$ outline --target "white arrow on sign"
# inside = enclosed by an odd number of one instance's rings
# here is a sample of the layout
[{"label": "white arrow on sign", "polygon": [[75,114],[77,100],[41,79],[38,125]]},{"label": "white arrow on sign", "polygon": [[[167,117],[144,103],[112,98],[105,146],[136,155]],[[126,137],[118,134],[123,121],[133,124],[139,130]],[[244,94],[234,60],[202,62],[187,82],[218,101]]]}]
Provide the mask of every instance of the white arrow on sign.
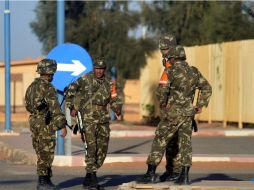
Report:
[{"label": "white arrow on sign", "polygon": [[83,72],[87,69],[79,60],[72,60],[72,64],[57,63],[57,71],[63,71],[72,72],[71,76],[72,75],[73,76],[77,76]]}]

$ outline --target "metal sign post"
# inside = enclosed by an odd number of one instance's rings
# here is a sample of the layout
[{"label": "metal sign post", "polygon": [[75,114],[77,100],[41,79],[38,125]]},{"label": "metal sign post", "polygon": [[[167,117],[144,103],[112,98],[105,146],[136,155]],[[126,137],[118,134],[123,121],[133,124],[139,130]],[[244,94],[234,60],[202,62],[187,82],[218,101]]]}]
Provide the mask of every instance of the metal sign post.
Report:
[{"label": "metal sign post", "polygon": [[4,40],[5,58],[5,132],[12,132],[11,125],[11,121],[10,96],[11,98],[10,91],[10,17],[9,0],[5,0],[4,20]]}]

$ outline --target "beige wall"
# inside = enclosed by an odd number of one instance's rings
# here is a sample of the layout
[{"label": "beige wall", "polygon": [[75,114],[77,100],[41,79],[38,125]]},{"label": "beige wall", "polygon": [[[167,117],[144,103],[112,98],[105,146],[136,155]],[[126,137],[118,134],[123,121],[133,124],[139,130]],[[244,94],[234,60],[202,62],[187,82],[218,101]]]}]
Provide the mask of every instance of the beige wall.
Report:
[{"label": "beige wall", "polygon": [[140,85],[140,81],[138,80],[127,80],[125,84],[124,92],[125,96],[125,103],[128,104],[139,104],[140,102],[140,92],[141,94]]},{"label": "beige wall", "polygon": [[[148,57],[147,64],[142,70],[141,68],[140,87],[140,112],[141,116],[145,116],[149,115],[149,113],[145,106],[151,104],[149,105],[158,105],[158,103],[155,96],[155,90],[158,84],[158,82],[163,71],[163,67],[161,63],[162,63],[160,52],[158,51],[153,54],[152,57]],[[158,106],[155,106],[155,111],[156,115],[159,115],[159,111]]]},{"label": "beige wall", "polygon": [[[18,112],[20,110],[24,111],[24,100],[25,92],[28,86],[33,80],[36,76],[38,76],[36,72],[36,66],[37,62],[41,59],[36,59],[34,60],[15,61],[11,63],[11,87],[10,85],[11,93],[11,105],[13,106],[14,102]],[[4,65],[0,63],[0,85],[2,90],[0,92],[0,105],[1,111],[4,107],[5,103],[5,72]],[[17,75],[21,76],[21,79],[16,80],[15,75]],[[14,85],[15,86],[15,92],[14,90]]]},{"label": "beige wall", "polygon": [[[196,118],[207,121],[224,121],[225,125],[227,121],[239,122],[239,127],[241,127],[243,121],[244,122],[254,123],[254,82],[254,76],[253,72],[254,68],[254,40],[248,40],[244,41],[241,41],[207,45],[203,46],[198,46],[185,48],[187,57],[187,62],[191,65],[195,65],[209,81],[213,88],[213,94],[208,108],[204,110],[205,111]],[[152,57],[148,57],[147,64],[141,71],[140,80],[127,80],[125,86],[124,92],[126,96],[125,101],[127,104],[138,105],[139,109],[140,117],[148,114],[144,106],[148,104],[155,105],[156,110],[156,115],[159,115],[158,103],[155,97],[155,90],[163,70],[160,53],[157,50]],[[35,60],[12,62],[11,73],[14,74],[22,74],[22,82],[18,81],[16,83],[16,106],[24,106],[24,95],[26,89],[36,76],[36,63],[40,60],[39,58]],[[0,62],[0,107],[4,108],[4,66]],[[13,90],[11,92],[12,95],[11,101],[14,102]],[[13,80],[11,85],[13,89]]]},{"label": "beige wall", "polygon": [[[205,109],[203,113],[198,116],[198,119],[209,121],[224,121],[225,124],[228,121],[239,122],[239,127],[242,127],[242,122],[247,122],[254,123],[254,82],[254,74],[252,74],[254,69],[254,40],[248,40],[244,41],[240,41],[191,47],[185,48],[187,57],[187,61],[190,65],[194,65],[198,68],[211,84],[213,88],[213,94],[209,106]],[[142,92],[141,95],[141,104],[153,104],[158,107],[157,102],[153,100],[155,88],[159,80],[160,74],[158,74],[161,69],[161,59],[158,51],[156,52],[153,57],[148,59],[148,65],[142,70],[140,79]],[[141,108],[141,115],[146,113]]]}]

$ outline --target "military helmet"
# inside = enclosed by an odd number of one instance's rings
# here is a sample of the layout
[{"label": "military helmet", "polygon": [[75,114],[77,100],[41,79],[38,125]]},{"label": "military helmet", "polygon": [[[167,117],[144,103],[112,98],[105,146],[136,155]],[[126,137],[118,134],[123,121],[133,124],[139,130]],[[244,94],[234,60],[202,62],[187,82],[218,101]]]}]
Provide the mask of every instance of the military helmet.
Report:
[{"label": "military helmet", "polygon": [[159,39],[159,49],[163,50],[164,49],[171,49],[171,48],[176,46],[177,45],[175,36],[174,36],[171,34],[164,36]]},{"label": "military helmet", "polygon": [[176,46],[174,54],[174,56],[176,59],[185,60],[186,58],[185,50],[184,50],[183,46],[177,45],[179,46]]},{"label": "military helmet", "polygon": [[54,74],[56,72],[57,68],[57,64],[55,60],[51,59],[44,59],[42,60],[38,63],[36,72],[38,72],[40,74]]},{"label": "military helmet", "polygon": [[94,68],[97,68],[106,69],[106,64],[104,59],[103,58],[99,58],[99,57],[95,59],[94,64]]},{"label": "military helmet", "polygon": [[174,49],[173,47],[169,49],[168,52],[167,57],[168,59],[173,58],[175,58],[175,47]]}]

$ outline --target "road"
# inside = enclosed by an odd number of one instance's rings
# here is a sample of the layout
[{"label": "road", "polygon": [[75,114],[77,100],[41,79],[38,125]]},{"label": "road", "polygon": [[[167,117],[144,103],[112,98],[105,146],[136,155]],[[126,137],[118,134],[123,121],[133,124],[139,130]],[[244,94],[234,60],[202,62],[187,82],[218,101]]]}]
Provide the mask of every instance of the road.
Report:
[{"label": "road", "polygon": [[[233,181],[231,182],[245,180],[254,182],[254,168],[253,164],[221,163],[197,163],[199,164],[194,164],[191,170],[190,175],[192,183],[198,182],[204,180],[218,180]],[[15,165],[0,161],[0,189],[3,190],[9,189],[14,190],[26,190],[35,189],[37,180],[37,178],[35,175],[36,170],[35,166]],[[114,164],[106,164],[102,167],[98,173],[100,183],[108,190],[115,189],[120,185],[128,182],[133,181],[142,176],[146,169],[145,163],[132,163],[124,164],[116,163]],[[73,189],[75,190],[82,189],[81,185],[85,174],[83,167],[54,167],[53,170],[54,175],[53,178],[54,183],[59,185],[60,189]],[[163,167],[164,163],[161,163],[157,171],[158,175],[162,173],[164,169]]]},{"label": "road", "polygon": [[[240,180],[254,181],[254,167],[253,163],[221,162],[212,162],[206,163],[194,162],[190,172],[190,177],[193,183],[205,180],[214,181],[212,180],[229,181],[242,181]],[[198,137],[194,136],[192,141],[194,154],[245,155],[253,155],[254,151],[253,147],[254,141],[254,137]],[[142,176],[146,170],[146,164],[143,162],[138,162],[134,163],[116,163],[106,164],[99,170],[98,174],[100,183],[108,189],[110,190],[117,189],[117,187],[123,183],[133,181]],[[35,166],[15,165],[2,161],[0,161],[0,190],[7,190],[5,189],[18,190],[22,189],[26,190],[35,189],[37,180]],[[148,154],[150,150],[152,141],[153,138],[111,138],[109,148],[109,154]],[[85,174],[84,167],[54,167],[53,170],[54,174],[53,181],[61,187],[61,189],[82,189],[81,183]],[[74,138],[72,141],[73,154],[81,155],[83,152],[82,144],[80,139]],[[158,175],[163,173],[165,164],[164,162],[159,165],[157,171]]]},{"label": "road", "polygon": [[[192,140],[193,149],[193,153],[196,154],[229,155],[235,154],[240,155],[250,154],[254,155],[254,150],[253,146],[254,142],[254,137],[198,137],[194,136]],[[110,141],[108,154],[148,154],[151,148],[153,138],[151,137],[149,138],[111,138]],[[73,154],[83,154],[82,144],[80,139],[74,138],[76,139],[72,139],[73,150]]]}]

